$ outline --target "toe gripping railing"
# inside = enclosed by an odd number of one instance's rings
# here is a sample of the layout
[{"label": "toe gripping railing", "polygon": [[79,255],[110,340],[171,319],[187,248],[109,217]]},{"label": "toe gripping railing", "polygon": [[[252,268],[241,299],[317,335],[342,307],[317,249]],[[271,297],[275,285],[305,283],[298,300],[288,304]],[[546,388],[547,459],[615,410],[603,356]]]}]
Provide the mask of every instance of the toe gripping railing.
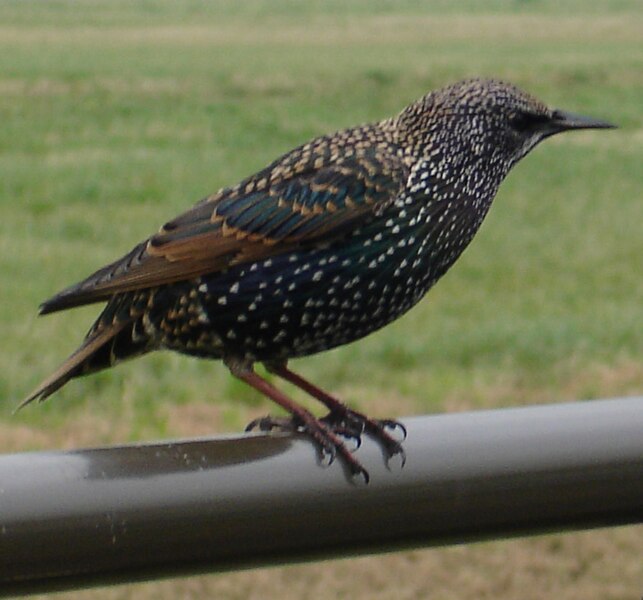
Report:
[{"label": "toe gripping railing", "polygon": [[193,573],[215,572],[238,568],[511,536],[643,522],[643,397],[409,418],[402,421],[408,430],[405,468],[386,467],[379,447],[367,439],[357,453],[371,475],[370,485],[351,484],[338,461],[325,469],[315,464],[315,448],[301,435],[248,435],[85,450],[24,453],[0,456],[0,595],[48,591]]}]

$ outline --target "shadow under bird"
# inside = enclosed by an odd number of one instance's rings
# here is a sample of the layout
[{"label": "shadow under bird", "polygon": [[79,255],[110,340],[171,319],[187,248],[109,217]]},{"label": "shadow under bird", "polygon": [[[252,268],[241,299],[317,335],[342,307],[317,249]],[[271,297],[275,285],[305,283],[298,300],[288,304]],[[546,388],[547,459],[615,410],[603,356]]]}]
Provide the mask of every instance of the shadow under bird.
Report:
[{"label": "shadow under bird", "polygon": [[[233,187],[224,188],[162,226],[159,231],[133,248],[129,253],[41,304],[41,315],[99,301],[107,303],[79,348],[20,405],[48,397],[71,379],[113,366],[120,361],[155,350],[168,349],[195,356],[223,360],[233,374],[284,408],[292,419],[263,418],[249,425],[266,430],[279,427],[307,432],[330,462],[337,455],[350,474],[368,480],[368,473],[341,440],[351,437],[358,447],[362,433],[377,439],[387,457],[405,458],[398,433],[406,434],[397,421],[372,419],[354,410],[290,370],[286,361],[356,341],[395,320],[416,304],[462,253],[480,226],[501,183],[511,168],[543,139],[568,130],[613,128],[607,122],[552,109],[514,86],[500,81],[476,79],[460,82],[427,94],[392,118],[319,137],[287,153]],[[326,406],[330,413],[319,419],[253,370],[255,362],[263,362],[268,371],[304,390]]]}]

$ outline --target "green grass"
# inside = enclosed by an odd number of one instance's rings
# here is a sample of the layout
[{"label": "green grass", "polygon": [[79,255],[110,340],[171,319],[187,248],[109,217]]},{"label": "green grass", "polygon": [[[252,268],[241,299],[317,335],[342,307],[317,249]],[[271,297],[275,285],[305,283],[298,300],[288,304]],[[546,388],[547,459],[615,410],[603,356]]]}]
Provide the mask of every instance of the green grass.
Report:
[{"label": "green grass", "polygon": [[211,429],[232,431],[270,407],[228,375],[223,366],[169,354],[153,355],[102,374],[73,382],[46,404],[9,416],[16,402],[75,348],[98,310],[91,307],[41,319],[35,316],[40,301],[121,254],[203,196],[256,170],[279,154],[313,136],[353,124],[387,117],[432,88],[468,76],[493,76],[512,80],[555,106],[612,120],[622,127],[616,131],[571,134],[546,142],[513,171],[500,191],[485,225],[462,259],[417,308],[395,324],[361,342],[295,363],[302,373],[363,409],[383,416],[643,392],[643,197],[641,102],[643,95],[643,12],[639,1],[591,1],[395,2],[375,1],[125,2],[15,0],[0,3],[0,245],[1,309],[0,449],[11,450],[75,443],[74,430],[106,422],[114,425],[80,438],[83,442],[117,442],[185,434],[180,411],[206,402],[218,407]]},{"label": "green grass", "polygon": [[[643,220],[640,123],[643,53],[638,42],[642,14],[633,15],[635,4],[596,3],[585,15],[556,10],[552,3],[495,3],[486,14],[462,14],[441,3],[422,5],[406,2],[394,12],[388,4],[353,3],[344,12],[331,5],[262,4],[126,3],[55,3],[5,3],[0,29],[0,110],[4,117],[0,135],[3,215],[0,266],[4,284],[1,361],[9,374],[0,385],[7,409],[75,346],[97,310],[90,308],[36,321],[37,302],[117,256],[198,198],[259,168],[276,155],[316,134],[389,115],[431,88],[468,75],[507,77],[556,105],[609,118],[623,126],[618,132],[588,132],[547,142],[510,174],[478,239],[423,304],[398,323],[360,343],[301,363],[307,374],[329,387],[352,386],[350,400],[367,406],[370,397],[403,392],[414,411],[440,410],[443,397],[475,395],[476,382],[516,375],[552,398],[562,378],[572,377],[568,364],[583,378],[597,365],[640,361],[643,346],[640,224]],[[251,395],[241,391],[221,368],[183,358],[158,355],[90,380],[73,383],[42,409],[25,411],[17,419],[28,424],[64,418],[85,403],[115,419],[124,387],[136,385],[138,418],[151,420],[161,402],[232,398],[242,424]],[[365,368],[374,375],[361,381]]]}]

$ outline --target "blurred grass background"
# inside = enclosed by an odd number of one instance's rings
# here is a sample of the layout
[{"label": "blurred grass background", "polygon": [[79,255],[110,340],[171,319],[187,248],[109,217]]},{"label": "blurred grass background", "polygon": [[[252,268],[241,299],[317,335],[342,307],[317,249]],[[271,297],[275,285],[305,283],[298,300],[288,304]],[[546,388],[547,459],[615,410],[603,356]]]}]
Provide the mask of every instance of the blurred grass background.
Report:
[{"label": "blurred grass background", "polygon": [[[643,6],[638,0],[449,2],[443,1],[180,1],[4,0],[0,5],[0,303],[0,451],[114,443],[236,430],[273,407],[230,377],[222,365],[161,352],[66,386],[53,400],[11,416],[14,405],[76,347],[99,309],[93,306],[37,320],[37,303],[119,256],[199,198],[258,169],[279,154],[315,135],[391,115],[429,90],[466,76],[493,76],[513,81],[554,106],[611,120],[622,126],[618,131],[569,134],[546,142],[509,174],[480,233],[461,260],[420,305],[395,324],[361,342],[294,363],[303,374],[370,414],[387,416],[643,393],[643,137],[641,119],[643,91]],[[643,535],[640,527],[423,551],[75,593],[73,598],[328,597],[419,598],[639,598],[643,587]]]}]

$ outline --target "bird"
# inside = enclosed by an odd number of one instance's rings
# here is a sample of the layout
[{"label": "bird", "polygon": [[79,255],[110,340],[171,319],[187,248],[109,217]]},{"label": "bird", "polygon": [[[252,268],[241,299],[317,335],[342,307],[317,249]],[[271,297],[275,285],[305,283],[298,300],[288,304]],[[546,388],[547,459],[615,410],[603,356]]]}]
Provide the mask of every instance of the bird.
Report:
[{"label": "bird", "polygon": [[[405,428],[395,419],[372,419],[289,369],[288,361],[354,342],[386,326],[415,306],[461,255],[485,219],[499,186],[512,167],[546,137],[572,130],[613,128],[605,121],[554,109],[514,85],[499,80],[478,78],[460,81],[428,93],[393,117],[320,136],[290,151],[233,186],[220,189],[170,221],[122,257],[41,303],[40,315],[94,303],[107,303],[77,349],[21,403],[21,407],[35,400],[42,401],[74,378],[103,370],[119,362],[157,350],[171,350],[188,355],[222,361],[234,376],[284,408],[290,417],[257,419],[248,428],[266,430],[283,428],[308,434],[327,463],[337,457],[349,476],[369,480],[368,472],[354,454],[364,433],[378,441],[388,461],[396,455],[404,462]],[[321,419],[286,395],[272,381],[254,370],[258,362],[277,378],[290,382],[323,404],[329,413]],[[349,450],[350,438],[357,443]]]}]

